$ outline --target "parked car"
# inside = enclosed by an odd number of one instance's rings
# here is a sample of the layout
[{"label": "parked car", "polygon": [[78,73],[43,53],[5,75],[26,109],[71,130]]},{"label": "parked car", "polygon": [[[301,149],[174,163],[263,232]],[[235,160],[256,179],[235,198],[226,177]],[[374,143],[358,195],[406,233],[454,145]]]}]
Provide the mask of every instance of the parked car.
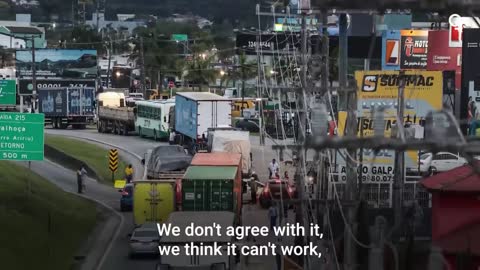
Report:
[{"label": "parked car", "polygon": [[268,208],[272,204],[273,200],[289,199],[293,199],[297,197],[297,192],[295,186],[287,180],[281,180],[277,179],[275,180],[269,180],[265,185],[260,193],[259,197],[259,201],[262,208]]},{"label": "parked car", "polygon": [[468,163],[466,159],[457,154],[446,152],[440,152],[435,154],[429,153],[425,153],[420,156],[420,173],[425,174],[431,175],[439,172],[443,172],[448,171],[453,169],[467,164]]},{"label": "parked car", "polygon": [[129,255],[131,257],[142,254],[147,255],[158,255],[158,249],[160,238],[156,223],[145,223],[139,227],[135,228],[132,234],[129,234],[130,238],[129,244],[130,248]]},{"label": "parked car", "polygon": [[133,192],[134,188],[133,184],[126,184],[124,188],[118,191],[121,192],[121,193],[122,196],[120,200],[120,209],[122,212],[127,211],[132,211],[133,207]]}]

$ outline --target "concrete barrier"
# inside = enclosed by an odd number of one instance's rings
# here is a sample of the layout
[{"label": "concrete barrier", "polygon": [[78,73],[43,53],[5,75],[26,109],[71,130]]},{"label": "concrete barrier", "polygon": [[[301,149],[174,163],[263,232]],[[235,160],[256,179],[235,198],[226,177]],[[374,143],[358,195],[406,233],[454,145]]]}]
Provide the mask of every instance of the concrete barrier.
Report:
[{"label": "concrete barrier", "polygon": [[83,165],[89,177],[98,180],[96,181],[101,181],[99,174],[92,168],[82,161],[75,158],[69,155],[64,152],[53,147],[46,144],[44,145],[45,155],[46,158],[71,170],[75,171],[79,170]]}]

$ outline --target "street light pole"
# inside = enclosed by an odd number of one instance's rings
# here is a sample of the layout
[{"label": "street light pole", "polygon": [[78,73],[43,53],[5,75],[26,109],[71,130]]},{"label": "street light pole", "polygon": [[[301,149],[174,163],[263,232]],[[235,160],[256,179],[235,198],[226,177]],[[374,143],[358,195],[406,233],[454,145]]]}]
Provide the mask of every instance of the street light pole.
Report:
[{"label": "street light pole", "polygon": [[146,93],[146,89],[145,74],[145,70],[144,51],[144,43],[143,36],[141,36],[140,39],[140,47],[141,65],[141,71],[142,87],[141,87],[144,98],[145,97],[147,96]]},{"label": "street light pole", "polygon": [[35,49],[35,39],[33,35],[31,39],[32,57],[32,84],[33,88],[32,97],[32,103],[33,107],[32,109],[32,113],[37,113],[38,111],[36,102],[37,96],[37,92],[36,73],[36,68]]},{"label": "street light pole", "polygon": [[111,69],[111,65],[112,55],[111,57],[112,49],[113,46],[111,41],[110,39],[110,45],[109,50],[107,47],[108,55],[108,62],[107,77],[106,88],[109,88],[110,86],[110,79]]}]

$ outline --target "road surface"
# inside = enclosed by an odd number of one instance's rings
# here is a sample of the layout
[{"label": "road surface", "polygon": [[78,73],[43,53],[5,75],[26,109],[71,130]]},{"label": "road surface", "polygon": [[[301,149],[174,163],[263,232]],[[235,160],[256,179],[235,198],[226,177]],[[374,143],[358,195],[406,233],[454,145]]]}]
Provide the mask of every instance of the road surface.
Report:
[{"label": "road surface", "polygon": [[[120,149],[120,154],[125,161],[134,165],[137,178],[141,177],[142,167],[138,158],[143,157],[147,150],[157,146],[168,144],[165,142],[159,142],[134,136],[122,136],[98,133],[96,130],[89,129],[85,130],[63,130],[45,129],[46,134],[58,135],[70,137],[80,138],[93,141],[106,148],[117,147]],[[118,238],[114,240],[111,251],[106,256],[105,261],[101,270],[109,270],[154,269],[158,259],[152,258],[144,258],[132,260],[128,256],[128,234],[134,229],[132,213],[121,213],[125,220]],[[275,152],[271,150],[272,141],[267,139],[267,146],[264,147],[259,145],[258,137],[251,136],[252,148],[252,153],[254,161],[254,170],[259,174],[260,180],[265,181],[268,177],[267,165],[273,157],[279,159]],[[95,183],[93,183],[88,187],[87,196],[91,196],[106,203],[119,212],[119,194],[115,189]],[[267,210],[261,209],[257,206],[249,206],[244,208],[244,225],[268,226],[268,215]],[[274,269],[275,263],[274,258],[270,257],[269,258],[251,257],[247,266],[242,257],[242,263],[238,265],[238,269],[250,269],[254,270],[267,269]],[[275,237],[270,236],[257,239],[257,244],[261,244],[278,241]],[[76,184],[75,179],[72,174],[72,178],[68,180],[63,180],[61,184],[67,181],[70,188],[74,189]],[[55,175],[54,169],[52,168],[46,171],[47,175],[51,178],[50,174]],[[290,211],[288,222],[292,223],[294,215],[293,211]],[[292,238],[282,240],[284,244],[293,242]],[[63,177],[67,179],[66,174],[72,173],[62,169]],[[60,179],[62,176],[57,176],[52,179]],[[286,161],[290,159],[286,154],[285,156]],[[34,166],[44,166],[39,163]]]}]

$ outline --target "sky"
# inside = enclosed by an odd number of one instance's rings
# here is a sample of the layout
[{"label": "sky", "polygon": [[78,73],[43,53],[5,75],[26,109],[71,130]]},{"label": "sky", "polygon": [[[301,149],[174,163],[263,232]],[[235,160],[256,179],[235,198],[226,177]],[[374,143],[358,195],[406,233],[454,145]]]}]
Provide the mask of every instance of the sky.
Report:
[{"label": "sky", "polygon": [[[35,58],[36,62],[40,62],[46,59],[53,61],[64,60],[75,60],[85,54],[90,54],[97,55],[96,50],[65,50],[47,49],[45,50],[36,50],[35,54]],[[16,55],[16,59],[23,62],[31,62],[32,58],[32,54],[31,51],[17,51]]]}]

